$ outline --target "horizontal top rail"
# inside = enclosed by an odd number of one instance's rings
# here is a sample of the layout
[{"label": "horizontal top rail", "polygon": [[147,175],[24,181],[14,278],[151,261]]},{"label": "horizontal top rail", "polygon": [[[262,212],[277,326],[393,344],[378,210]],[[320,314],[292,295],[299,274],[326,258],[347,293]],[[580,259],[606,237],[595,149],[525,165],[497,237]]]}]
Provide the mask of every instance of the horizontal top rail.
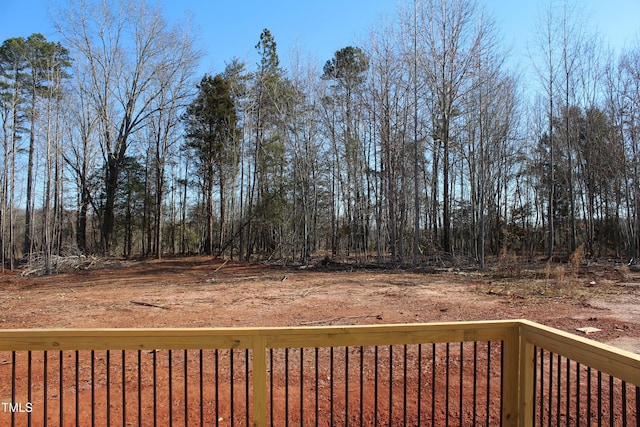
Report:
[{"label": "horizontal top rail", "polygon": [[273,327],[255,328],[250,327],[212,328],[164,328],[56,329],[20,329],[0,330],[0,351],[43,350],[108,350],[131,349],[196,349],[231,348],[246,349],[255,347],[256,343],[267,348],[280,348],[383,345],[476,341],[505,340],[519,328],[521,321],[517,320],[461,322],[340,326]]}]

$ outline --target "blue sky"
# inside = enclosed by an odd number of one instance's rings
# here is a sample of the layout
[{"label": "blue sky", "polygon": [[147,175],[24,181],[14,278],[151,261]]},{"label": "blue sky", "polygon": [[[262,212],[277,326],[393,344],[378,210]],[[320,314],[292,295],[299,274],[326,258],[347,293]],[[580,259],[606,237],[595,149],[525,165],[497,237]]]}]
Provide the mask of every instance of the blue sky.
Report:
[{"label": "blue sky", "polygon": [[[350,44],[357,44],[378,21],[381,14],[393,14],[397,0],[283,0],[279,1],[251,0],[161,0],[167,19],[182,18],[187,10],[193,13],[195,25],[199,28],[201,42],[207,53],[202,63],[202,72],[216,73],[223,69],[224,63],[236,56],[252,64],[256,61],[254,47],[263,28],[269,28],[275,37],[283,65],[287,64],[287,60],[294,47],[298,45],[303,56],[309,55],[317,60],[320,67],[337,50]],[[577,0],[589,18],[591,24],[600,30],[605,40],[614,48],[619,48],[633,40],[640,33],[640,0]],[[514,61],[526,60],[525,48],[527,41],[532,38],[533,24],[540,8],[547,1],[479,0],[495,17],[499,28],[506,42],[514,46]],[[48,17],[48,9],[65,0],[0,0],[0,41],[15,36],[27,36],[34,32],[41,32],[49,39],[56,39],[55,32]]]}]

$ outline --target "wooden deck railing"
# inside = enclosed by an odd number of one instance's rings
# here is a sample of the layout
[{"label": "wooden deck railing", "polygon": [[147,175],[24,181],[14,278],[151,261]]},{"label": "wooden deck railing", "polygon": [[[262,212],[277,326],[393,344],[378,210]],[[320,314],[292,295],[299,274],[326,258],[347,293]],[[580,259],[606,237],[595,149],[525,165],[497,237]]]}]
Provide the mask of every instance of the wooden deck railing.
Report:
[{"label": "wooden deck railing", "polygon": [[640,356],[526,320],[449,323],[354,326],[247,328],[149,329],[72,329],[0,330],[0,425],[75,425],[81,422],[93,425],[290,425],[304,425],[324,417],[320,425],[426,425],[452,419],[451,424],[526,426],[565,419],[576,425],[590,424],[589,420],[604,420],[603,425],[640,424]]},{"label": "wooden deck railing", "polygon": [[519,425],[528,426],[535,420],[535,425],[544,425],[551,420],[559,425],[558,419],[567,419],[566,424],[579,425],[640,425],[640,355],[569,333],[532,322],[523,320],[519,326],[521,364],[519,386],[520,392]]}]

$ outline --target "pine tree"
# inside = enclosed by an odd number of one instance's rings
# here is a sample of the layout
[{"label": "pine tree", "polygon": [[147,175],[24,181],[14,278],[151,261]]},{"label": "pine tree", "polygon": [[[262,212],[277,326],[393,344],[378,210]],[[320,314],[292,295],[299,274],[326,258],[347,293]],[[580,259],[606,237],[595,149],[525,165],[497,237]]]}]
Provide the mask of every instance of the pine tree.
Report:
[{"label": "pine tree", "polygon": [[[330,96],[324,98],[325,108],[330,111],[331,122],[337,118],[342,121],[341,125],[334,123],[327,123],[328,127],[332,129],[331,135],[333,139],[335,168],[342,193],[343,202],[346,208],[346,215],[345,222],[342,227],[338,226],[339,216],[334,208],[334,230],[344,229],[348,235],[348,249],[358,252],[366,250],[366,209],[364,177],[366,173],[365,158],[359,127],[359,116],[357,112],[358,91],[362,89],[369,66],[369,59],[363,50],[357,47],[349,46],[335,52],[334,57],[327,61],[324,66],[322,78],[332,83],[330,89]],[[334,255],[337,237],[333,237]],[[343,168],[347,170],[343,175]]]},{"label": "pine tree", "polygon": [[220,231],[218,243],[219,249],[222,245],[223,233],[225,222],[225,184],[228,179],[229,170],[235,168],[234,164],[237,160],[235,154],[237,139],[237,115],[234,101],[231,95],[231,86],[229,81],[220,74],[213,77],[205,75],[198,87],[198,95],[188,108],[185,117],[187,128],[188,147],[194,151],[198,166],[203,198],[206,206],[206,224],[204,244],[204,252],[212,255],[213,247],[213,189],[216,178],[219,184],[220,204]]}]

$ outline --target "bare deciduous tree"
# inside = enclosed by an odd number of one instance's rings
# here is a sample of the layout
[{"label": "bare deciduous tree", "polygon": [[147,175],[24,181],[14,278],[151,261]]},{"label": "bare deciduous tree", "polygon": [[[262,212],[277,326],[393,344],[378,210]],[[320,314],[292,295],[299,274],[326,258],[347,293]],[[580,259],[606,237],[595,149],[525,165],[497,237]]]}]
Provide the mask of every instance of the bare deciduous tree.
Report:
[{"label": "bare deciduous tree", "polygon": [[56,25],[74,55],[75,60],[83,64],[88,73],[86,92],[92,94],[91,102],[99,121],[100,142],[104,161],[104,199],[102,207],[101,239],[104,253],[110,253],[114,229],[115,205],[119,174],[134,134],[156,114],[171,107],[174,100],[166,93],[171,93],[172,85],[183,83],[181,79],[175,79],[177,75],[188,75],[197,62],[198,53],[194,49],[192,39],[171,30],[163,18],[158,5],[151,7],[144,1],[103,1],[99,3],[72,1],[66,9],[60,11]]},{"label": "bare deciduous tree", "polygon": [[[433,137],[435,144],[442,147],[442,249],[447,253],[451,253],[451,206],[450,195],[451,173],[451,148],[454,141],[456,118],[462,114],[464,108],[459,104],[471,86],[471,70],[476,61],[486,29],[481,23],[482,17],[479,13],[479,8],[474,0],[429,0],[424,3],[418,12],[423,25],[426,55],[425,74],[428,80],[430,95],[433,101],[433,116],[434,120]],[[434,155],[440,155],[437,151]]]}]

